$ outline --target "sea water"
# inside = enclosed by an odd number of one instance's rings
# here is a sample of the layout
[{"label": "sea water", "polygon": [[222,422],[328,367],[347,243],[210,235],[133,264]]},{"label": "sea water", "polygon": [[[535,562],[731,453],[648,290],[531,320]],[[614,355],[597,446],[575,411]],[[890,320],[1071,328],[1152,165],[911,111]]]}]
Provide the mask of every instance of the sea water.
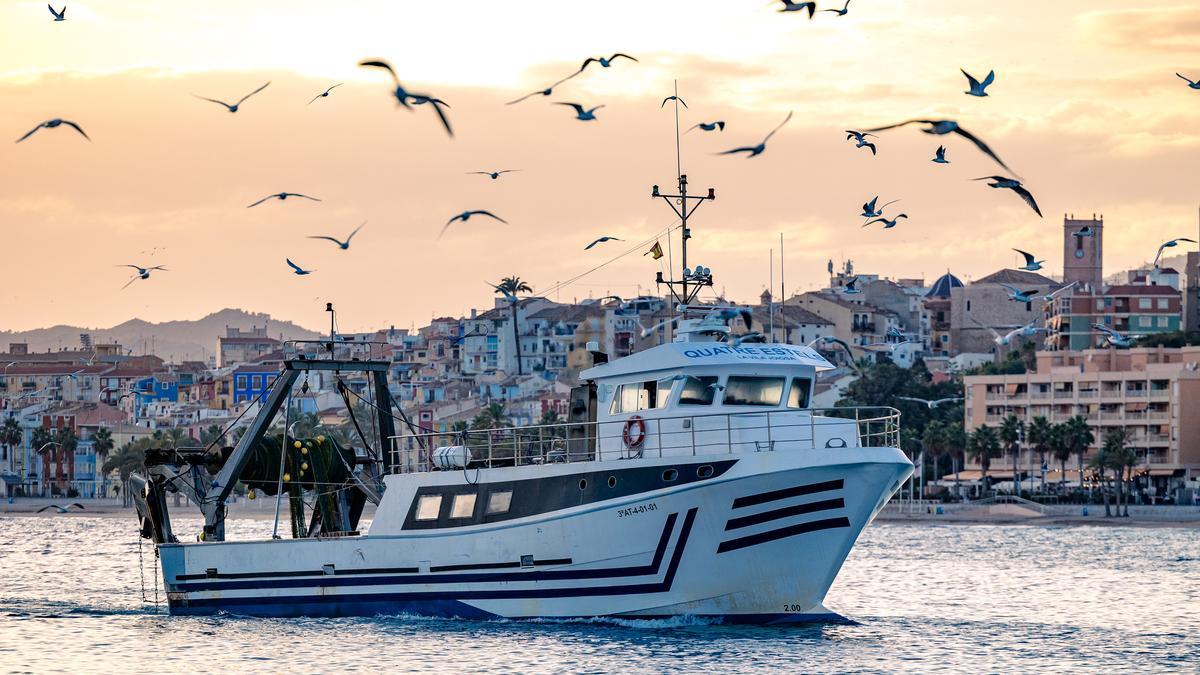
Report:
[{"label": "sea water", "polygon": [[[141,545],[142,568],[133,518],[72,516],[0,517],[0,672],[375,672],[634,673],[1032,671],[1200,671],[1200,531],[1187,528],[996,526],[876,523],[865,531],[826,598],[828,606],[856,623],[784,627],[726,626],[689,618],[667,621],[465,621],[399,616],[351,619],[261,619],[230,616],[172,617],[142,597],[144,571],[147,598],[154,600],[153,552],[148,544]],[[271,522],[242,520],[229,522],[230,538],[269,535]],[[180,518],[180,531],[197,524]]]}]

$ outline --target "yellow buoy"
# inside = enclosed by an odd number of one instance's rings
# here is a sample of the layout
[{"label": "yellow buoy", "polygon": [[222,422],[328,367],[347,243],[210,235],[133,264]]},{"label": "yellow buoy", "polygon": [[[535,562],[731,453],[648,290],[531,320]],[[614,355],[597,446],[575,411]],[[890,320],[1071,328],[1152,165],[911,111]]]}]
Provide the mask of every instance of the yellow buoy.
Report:
[{"label": "yellow buoy", "polygon": [[301,448],[300,451],[302,455],[304,455],[308,454],[308,449],[306,448]]},{"label": "yellow buoy", "polygon": [[290,473],[285,473],[283,476],[283,481],[286,482],[290,482],[291,478],[291,477]]},{"label": "yellow buoy", "polygon": [[296,449],[302,448],[302,443],[298,440],[293,442],[295,443],[293,444],[294,448],[298,448]]},{"label": "yellow buoy", "polygon": [[307,470],[308,468],[308,464],[307,462],[303,462],[301,465],[301,470]]},{"label": "yellow buoy", "polygon": [[318,435],[315,440],[319,443],[324,443],[325,439],[325,435]]},{"label": "yellow buoy", "polygon": [[251,490],[247,492],[247,499],[252,500],[256,499],[256,495],[255,491]]}]

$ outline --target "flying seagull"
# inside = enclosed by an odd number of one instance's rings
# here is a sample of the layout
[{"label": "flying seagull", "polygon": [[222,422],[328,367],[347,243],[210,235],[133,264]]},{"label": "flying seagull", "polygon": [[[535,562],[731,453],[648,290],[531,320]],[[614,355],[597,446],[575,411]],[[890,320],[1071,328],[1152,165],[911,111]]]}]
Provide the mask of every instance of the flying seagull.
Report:
[{"label": "flying seagull", "polygon": [[235,113],[239,111],[239,106],[252,96],[260,92],[270,85],[270,80],[268,82],[246,95],[233,104],[229,104],[222,101],[193,94],[194,97],[204,100],[222,105],[231,113]]},{"label": "flying seagull", "polygon": [[1035,256],[1028,252],[1014,248],[1013,250],[1023,256],[1025,260],[1025,264],[1021,267],[1016,269],[1027,271],[1036,271],[1042,269],[1042,264],[1045,260],[1035,260]]},{"label": "flying seagull", "polygon": [[[85,510],[84,506],[78,503],[73,503],[65,507],[57,504],[50,504],[39,509],[36,513],[41,513],[50,510],[55,510],[56,513],[61,514],[67,514],[71,508],[76,508],[80,510]],[[65,12],[65,6],[63,11]]]},{"label": "flying seagull", "polygon": [[584,250],[589,250],[598,244],[610,241],[622,241],[624,240],[615,237],[609,236],[603,236],[591,242],[591,243],[586,246]]},{"label": "flying seagull", "polygon": [[334,243],[342,250],[348,250],[351,241],[353,237],[367,223],[365,221],[352,231],[345,241],[341,241],[333,237],[327,236],[310,236],[307,238],[327,240]]},{"label": "flying seagull", "polygon": [[943,404],[956,402],[964,400],[962,397],[949,397],[933,400],[915,397],[897,396],[896,399],[919,403],[926,406],[930,410],[934,409]]},{"label": "flying seagull", "polygon": [[582,70],[576,71],[570,75],[557,81],[548,87],[528,94],[512,101],[507,102],[506,105],[512,105],[520,102],[537,95],[548,96],[552,94],[554,88],[578,75]]},{"label": "flying seagull", "polygon": [[728,155],[746,151],[748,157],[754,157],[765,151],[767,143],[771,137],[790,121],[793,113],[790,111],[785,120],[768,134],[761,143],[755,146],[748,146],[736,148],[719,153],[721,155]]},{"label": "flying seagull", "polygon": [[[1186,82],[1188,87],[1195,90],[1200,90],[1200,80],[1194,81],[1186,77],[1179,73],[1176,73],[1177,76],[1182,79]],[[65,13],[65,6],[64,11]]]},{"label": "flying seagull", "polygon": [[950,160],[946,159],[945,155],[946,153],[946,149],[944,145],[939,145],[936,151],[935,157],[931,161],[935,163],[944,164],[950,163]]},{"label": "flying seagull", "polygon": [[716,121],[709,123],[699,123],[688,129],[686,133],[697,128],[701,129],[704,131],[712,131],[716,130],[723,131],[726,124],[724,121]]},{"label": "flying seagull", "polygon": [[982,82],[977,80],[963,69],[959,69],[968,80],[970,89],[964,93],[971,96],[980,97],[987,97],[986,88],[990,86],[995,80],[995,75],[994,70],[990,71]]},{"label": "flying seagull", "polygon": [[366,60],[358,62],[360,67],[371,67],[386,70],[392,77],[395,88],[393,94],[399,105],[407,109],[411,109],[410,103],[419,105],[429,102],[437,114],[448,135],[452,137],[454,135],[447,117],[442,109],[445,103],[440,100],[425,94],[418,94],[410,92],[403,87],[391,66],[387,62],[380,60]]},{"label": "flying seagull", "polygon": [[664,107],[667,101],[676,100],[686,108],[688,107],[685,101],[681,98],[675,95],[671,95],[663,99],[660,109]]},{"label": "flying seagull", "polygon": [[468,172],[468,175],[484,175],[489,176],[493,180],[498,179],[500,175],[511,172],[519,171],[521,170],[517,170],[507,169],[509,170],[489,171],[480,171]]},{"label": "flying seagull", "polygon": [[456,215],[449,219],[438,236],[439,240],[443,236],[445,232],[453,222],[458,221],[467,222],[471,216],[478,215],[487,216],[507,225],[507,221],[486,210],[469,210]]},{"label": "flying seagull", "polygon": [[978,181],[982,180],[993,182],[988,183],[989,187],[996,188],[1006,188],[1011,190],[1023,199],[1024,202],[1029,206],[1042,218],[1042,214],[1032,194],[1026,189],[1022,185],[1020,181],[1002,176],[995,175],[972,179]]},{"label": "flying seagull", "polygon": [[603,104],[586,110],[580,104],[574,103],[557,102],[554,104],[559,105],[570,106],[576,111],[576,119],[580,121],[591,121],[597,119],[593,113],[600,108],[605,107]]},{"label": "flying seagull", "polygon": [[1001,283],[1000,285],[1007,289],[1009,292],[1009,299],[1018,302],[1029,302],[1035,298],[1038,294],[1037,289],[1029,290],[1022,290],[1009,284]]},{"label": "flying seagull", "polygon": [[1099,323],[1093,323],[1092,328],[1104,334],[1106,342],[1113,347],[1130,347],[1136,339],[1131,336],[1125,335],[1109,327]]},{"label": "flying seagull", "polygon": [[1165,242],[1159,246],[1157,252],[1153,265],[1155,269],[1159,269],[1159,263],[1164,250],[1165,249],[1177,246],[1179,242],[1183,242],[1196,243],[1196,241],[1188,238],[1176,238]]},{"label": "flying seagull", "polygon": [[659,329],[669,324],[673,324],[677,321],[677,317],[673,317],[662,321],[649,327],[647,327],[638,322],[638,326],[642,329],[640,333],[641,339],[645,339],[651,336]]},{"label": "flying seagull", "polygon": [[894,227],[898,224],[898,220],[902,218],[907,219],[908,217],[905,213],[901,213],[890,219],[880,217],[872,219],[862,225],[865,227],[877,223],[883,223],[884,225],[883,229],[890,229]]},{"label": "flying seagull", "polygon": [[742,334],[736,337],[731,341],[726,341],[734,348],[740,347],[744,343],[764,343],[767,341],[765,336],[760,332],[756,331],[751,331]]},{"label": "flying seagull", "polygon": [[1073,281],[1068,284],[1062,286],[1043,296],[1043,300],[1047,303],[1051,302],[1060,295],[1078,284],[1078,281]]},{"label": "flying seagull", "polygon": [[876,153],[876,145],[865,140],[867,136],[876,137],[874,134],[866,133],[853,130],[846,130],[847,135],[846,140],[854,139],[856,143],[856,148],[868,147],[874,156]]},{"label": "flying seagull", "polygon": [[298,265],[293,262],[289,259],[285,259],[287,265],[293,269],[295,275],[302,276],[311,274],[315,270],[306,270],[302,268]]},{"label": "flying seagull", "polygon": [[1095,236],[1095,231],[1091,225],[1087,225],[1072,233],[1072,235],[1078,238],[1088,237],[1091,236]]},{"label": "flying seagull", "polygon": [[928,125],[929,127],[921,130],[925,133],[935,135],[957,134],[972,142],[979,150],[990,157],[1008,171],[1012,171],[996,154],[987,144],[960,126],[956,121],[948,120],[911,119],[901,123],[865,130],[869,132],[877,132],[891,129],[915,123]]},{"label": "flying seagull", "polygon": [[889,205],[898,202],[899,199],[889,201],[876,209],[876,203],[879,196],[875,196],[868,202],[863,205],[863,211],[861,216],[865,218],[875,218],[881,216],[884,208]]},{"label": "flying seagull", "polygon": [[81,127],[74,122],[58,118],[54,118],[43,122],[15,141],[17,143],[21,142],[32,135],[39,130],[43,128],[49,129],[56,128],[62,125],[66,125],[73,128],[86,139],[90,141],[90,137],[83,131]]},{"label": "flying seagull", "polygon": [[855,276],[855,277],[844,283],[842,292],[845,294],[859,294],[863,292],[855,286],[859,280],[859,276]]},{"label": "flying seagull", "polygon": [[848,7],[851,0],[846,0],[844,7],[841,9],[826,9],[820,11],[827,12],[832,12],[839,16],[845,16],[848,12]]},{"label": "flying seagull", "polygon": [[54,22],[60,22],[65,21],[65,13],[67,8],[65,4],[61,11],[56,11],[52,6],[48,4],[47,6],[50,12],[54,17]]},{"label": "flying seagull", "polygon": [[122,288],[122,290],[137,280],[147,280],[150,276],[151,271],[157,270],[168,271],[164,266],[142,267],[137,265],[129,264],[117,265],[121,267],[127,267],[135,269],[136,273]]},{"label": "flying seagull", "polygon": [[815,347],[819,344],[824,345],[837,345],[841,347],[841,351],[846,353],[846,363],[850,364],[850,368],[854,369],[854,372],[858,372],[858,366],[854,361],[854,354],[845,340],[841,340],[831,335],[823,335],[813,341],[809,342],[808,347]]},{"label": "flying seagull", "polygon": [[314,97],[309,103],[309,105],[319,99],[319,98],[328,97],[333,89],[340,86],[345,83],[339,83],[329,87],[323,92]]},{"label": "flying seagull", "polygon": [[781,0],[784,6],[778,12],[791,12],[804,10],[808,10],[808,15],[811,21],[816,11],[816,1],[802,2],[793,2],[793,0]]},{"label": "flying seagull", "polygon": [[247,208],[252,208],[271,199],[285,200],[290,197],[299,197],[319,202],[323,200],[300,193],[281,192],[276,194],[269,195],[247,206]]},{"label": "flying seagull", "polygon": [[598,63],[601,67],[608,68],[619,58],[624,58],[638,63],[638,59],[623,53],[615,53],[608,58],[600,57],[590,57],[585,60],[581,66],[578,72],[581,73],[592,63]]},{"label": "flying seagull", "polygon": [[843,340],[833,336],[821,336],[808,343],[806,347],[813,348],[818,344],[835,345],[840,347],[842,351],[846,354],[848,363],[855,371],[859,370],[855,362],[855,358],[849,344]]}]

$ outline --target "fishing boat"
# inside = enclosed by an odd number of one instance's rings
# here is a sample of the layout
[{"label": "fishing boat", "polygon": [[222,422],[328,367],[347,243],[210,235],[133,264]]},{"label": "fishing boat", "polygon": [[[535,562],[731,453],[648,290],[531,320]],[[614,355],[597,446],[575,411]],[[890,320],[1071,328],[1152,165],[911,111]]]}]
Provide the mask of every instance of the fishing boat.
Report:
[{"label": "fishing boat", "polygon": [[[671,340],[612,361],[591,343],[592,363],[572,390],[565,422],[512,428],[440,430],[416,424],[393,405],[387,382],[388,361],[371,354],[378,345],[342,342],[333,331],[325,341],[291,343],[282,370],[237,445],[222,450],[162,451],[147,459],[148,471],[133,478],[142,535],[155,541],[170,613],[179,615],[349,616],[406,614],[481,619],[610,617],[638,619],[690,616],[734,623],[781,623],[840,620],[824,603],[827,592],[860,533],[914,469],[899,446],[899,412],[890,408],[811,408],[816,373],[835,367],[820,352],[805,346],[769,343],[761,336],[734,334],[741,308],[696,303],[696,294],[713,283],[710,269],[686,269],[687,219],[697,203],[716,197],[687,195],[687,177],[679,175],[679,195],[659,194],[681,215],[684,275],[658,281],[670,287],[677,315]],[[287,402],[299,381],[315,370],[334,377],[362,442],[350,448],[322,435],[298,439],[289,433]],[[239,482],[263,497],[273,494],[291,525],[291,538],[234,541],[225,539],[226,502]],[[166,495],[182,491],[200,506],[206,520],[198,541],[179,541],[171,528]],[[367,532],[357,529],[367,501],[378,504]]]}]

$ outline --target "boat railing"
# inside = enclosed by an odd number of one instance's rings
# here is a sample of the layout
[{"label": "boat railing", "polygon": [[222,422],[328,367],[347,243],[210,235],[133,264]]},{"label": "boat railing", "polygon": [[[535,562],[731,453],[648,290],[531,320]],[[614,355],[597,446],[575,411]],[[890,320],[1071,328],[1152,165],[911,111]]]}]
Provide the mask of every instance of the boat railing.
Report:
[{"label": "boat railing", "polygon": [[348,336],[338,336],[333,339],[307,340],[288,340],[283,343],[284,360],[302,360],[317,361],[326,360],[349,361],[370,361],[389,360],[388,352],[393,348],[389,343],[377,341],[356,340]]},{"label": "boat railing", "polygon": [[[424,472],[442,468],[492,468],[616,459],[689,456],[862,447],[899,447],[899,411],[891,407],[841,407],[822,409],[796,409],[681,416],[639,417],[592,422],[573,422],[497,428],[479,428],[403,434],[392,437],[386,470],[390,473]],[[434,453],[443,448],[467,449],[452,461],[436,462]]]}]

